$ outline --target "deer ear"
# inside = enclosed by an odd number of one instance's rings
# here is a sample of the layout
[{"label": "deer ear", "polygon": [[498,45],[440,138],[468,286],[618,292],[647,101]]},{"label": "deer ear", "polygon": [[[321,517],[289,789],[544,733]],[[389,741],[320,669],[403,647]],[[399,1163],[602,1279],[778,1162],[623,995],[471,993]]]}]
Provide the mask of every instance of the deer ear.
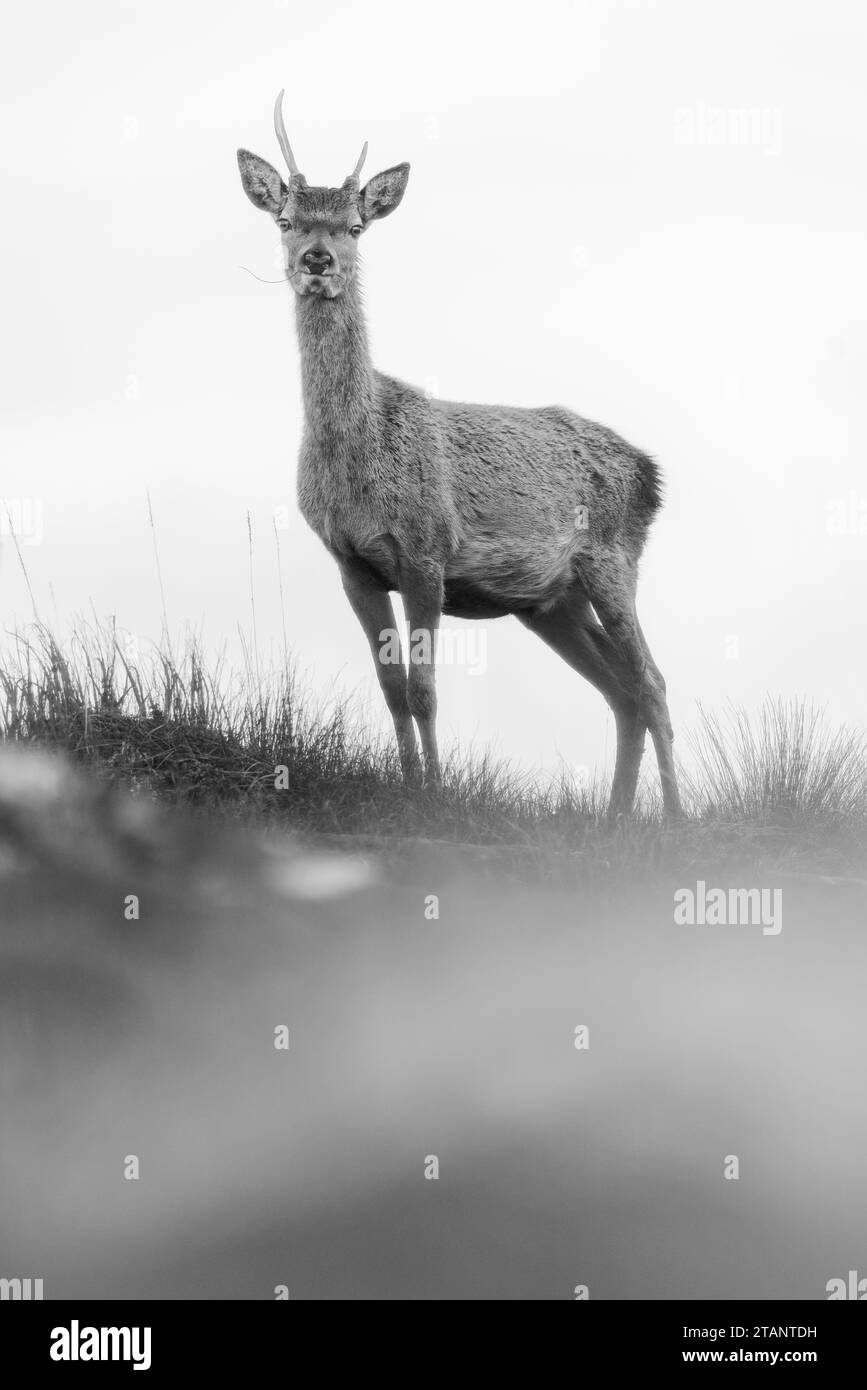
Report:
[{"label": "deer ear", "polygon": [[277,217],[288,195],[288,189],[277,171],[266,161],[245,149],[238,149],[237,156],[242,184],[245,192],[252,203],[257,207]]},{"label": "deer ear", "polygon": [[409,163],[402,163],[397,166],[377,174],[366,184],[359,197],[359,209],[364,223],[384,217],[396,209],[401,201],[407,186],[410,168]]}]

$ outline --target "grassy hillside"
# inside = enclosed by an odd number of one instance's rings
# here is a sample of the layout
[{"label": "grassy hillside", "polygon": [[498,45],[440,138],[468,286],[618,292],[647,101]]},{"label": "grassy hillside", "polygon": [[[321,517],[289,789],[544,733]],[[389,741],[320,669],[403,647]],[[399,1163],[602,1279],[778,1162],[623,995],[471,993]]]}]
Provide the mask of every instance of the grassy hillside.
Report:
[{"label": "grassy hillside", "polygon": [[[369,741],[349,710],[318,712],[293,685],[205,670],[195,648],[133,662],[110,630],[83,631],[63,650],[44,628],[14,638],[0,664],[3,734],[20,747],[0,747],[0,1173],[3,1274],[44,1278],[46,1298],[269,1298],[285,1286],[293,1299],[570,1299],[580,1283],[596,1298],[825,1298],[828,1280],[848,1273],[866,1242],[863,1160],[867,1136],[864,1018],[865,787],[863,746],[801,706],[770,704],[753,719],[700,717],[689,748],[691,821],[665,827],[648,797],[634,823],[611,828],[600,811],[605,796],[559,783],[544,788],[491,761],[452,762],[442,793],[404,791],[388,749]],[[674,904],[699,878],[743,889],[774,887],[776,935],[751,919],[680,924]],[[28,750],[33,744],[66,751],[84,770]],[[744,1165],[738,1182],[724,1176],[732,1154]],[[289,769],[286,790],[274,789],[276,766]],[[425,1178],[431,1154],[441,1166],[436,1183]],[[318,852],[336,841],[352,855]],[[131,1154],[141,1180],[125,1180]]]},{"label": "grassy hillside", "polygon": [[194,639],[177,655],[166,645],[147,656],[131,657],[113,626],[81,625],[62,646],[47,626],[35,624],[9,637],[0,656],[0,735],[7,740],[61,749],[102,777],[150,797],[308,837],[368,846],[405,859],[419,841],[428,857],[434,845],[463,848],[477,860],[525,874],[600,876],[657,868],[699,872],[747,862],[752,869],[845,874],[864,864],[867,841],[867,759],[863,737],[845,729],[830,731],[819,711],[798,701],[770,701],[753,717],[735,709],[721,716],[698,709],[694,730],[680,733],[687,823],[673,828],[662,823],[651,754],[635,817],[629,825],[610,826],[604,817],[607,789],[600,783],[580,786],[564,777],[544,782],[484,755],[448,760],[441,791],[405,789],[391,742],[371,737],[352,708],[345,704],[323,710],[308,700],[295,673],[209,670]]}]

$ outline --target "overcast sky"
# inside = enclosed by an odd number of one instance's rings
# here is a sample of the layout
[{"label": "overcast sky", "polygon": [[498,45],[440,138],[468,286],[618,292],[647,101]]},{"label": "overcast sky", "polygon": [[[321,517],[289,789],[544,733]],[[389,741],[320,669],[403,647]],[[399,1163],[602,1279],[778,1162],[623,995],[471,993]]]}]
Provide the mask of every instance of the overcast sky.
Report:
[{"label": "overcast sky", "polygon": [[[55,623],[92,607],[146,641],[160,634],[160,603],[145,496],[151,491],[171,626],[199,626],[209,647],[237,654],[237,625],[250,626],[246,512],[252,517],[259,640],[264,654],[282,642],[272,515],[289,508],[281,545],[290,643],[316,691],[357,690],[377,709],[367,645],[345,602],[334,563],[294,510],[294,473],[301,423],[292,290],[252,279],[280,276],[276,228],[242,194],[234,156],[241,145],[279,163],[270,110],[281,86],[292,145],[310,182],[338,183],[369,139],[368,173],[408,159],[413,171],[401,210],[364,238],[366,298],[376,365],[452,399],[564,405],[603,421],[658,458],[666,474],[667,505],[651,536],[639,591],[639,616],[668,684],[676,732],[693,722],[696,702],[757,704],[766,693],[814,696],[836,720],[865,721],[865,556],[867,552],[865,251],[867,104],[863,79],[867,12],[855,2],[604,0],[564,3],[300,4],[295,0],[60,4],[17,7],[0,58],[4,112],[0,495],[18,518],[37,605]],[[448,620],[454,658],[440,673],[441,739],[493,746],[533,768],[587,767],[612,755],[614,734],[602,699],[513,620],[473,625]],[[4,627],[28,621],[31,603],[8,539],[0,536],[0,610]]]}]

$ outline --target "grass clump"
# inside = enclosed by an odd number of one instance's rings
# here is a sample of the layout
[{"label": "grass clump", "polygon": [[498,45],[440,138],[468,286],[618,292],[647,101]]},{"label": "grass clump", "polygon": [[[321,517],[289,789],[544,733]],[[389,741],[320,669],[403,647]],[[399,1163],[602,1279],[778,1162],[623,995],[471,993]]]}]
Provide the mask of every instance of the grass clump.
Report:
[{"label": "grass clump", "polygon": [[319,705],[305,694],[294,670],[230,672],[220,659],[208,667],[196,638],[188,637],[177,656],[167,641],[142,656],[112,624],[80,623],[64,644],[39,622],[11,636],[0,656],[0,738],[61,750],[106,780],[165,801],[310,837],[405,848],[413,840],[466,847],[498,864],[550,874],[613,875],[656,868],[683,874],[746,861],[755,872],[808,867],[818,872],[843,872],[863,863],[867,841],[867,760],[863,738],[845,730],[829,731],[819,710],[801,701],[768,701],[752,719],[741,709],[719,716],[700,709],[698,725],[686,742],[693,758],[681,771],[689,819],[681,826],[664,825],[650,765],[633,820],[613,827],[605,817],[607,793],[599,781],[579,785],[564,774],[545,783],[488,754],[451,755],[445,763],[442,789],[405,788],[391,740],[369,734],[355,709],[345,701]]}]

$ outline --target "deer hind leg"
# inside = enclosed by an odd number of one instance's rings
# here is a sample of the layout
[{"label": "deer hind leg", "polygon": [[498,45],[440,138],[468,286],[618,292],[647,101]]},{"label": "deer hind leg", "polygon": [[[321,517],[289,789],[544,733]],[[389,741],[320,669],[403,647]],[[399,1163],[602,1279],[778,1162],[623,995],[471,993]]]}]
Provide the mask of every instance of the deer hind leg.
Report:
[{"label": "deer hind leg", "polygon": [[441,786],[441,774],[436,735],[437,698],[435,672],[436,646],[443,601],[443,570],[435,566],[408,565],[404,560],[400,566],[400,589],[404,604],[409,632],[409,666],[407,688],[409,709],[418,727],[424,755],[426,785]]},{"label": "deer hind leg", "polygon": [[579,591],[570,594],[554,608],[545,612],[519,615],[525,625],[539,636],[569,664],[602,693],[614,713],[617,736],[617,748],[609,811],[610,815],[629,814],[634,801],[647,726],[640,703],[635,694],[634,672],[617,651],[595,618],[586,595]]},{"label": "deer hind leg", "polygon": [[667,816],[678,817],[682,814],[672,750],[673,733],[667,703],[665,682],[652,656],[637,619],[635,608],[637,573],[636,565],[624,557],[614,554],[601,557],[581,558],[581,578],[602,626],[607,643],[629,674],[634,698],[640,708],[642,720],[651,733],[659,767],[664,809]]},{"label": "deer hind leg", "polygon": [[408,685],[403,653],[391,598],[366,570],[347,564],[341,566],[341,577],[347,597],[367,636],[381,689],[394,723],[404,780],[411,784],[421,784],[422,772],[408,696]]},{"label": "deer hind leg", "polygon": [[650,729],[659,769],[665,812],[670,818],[681,818],[682,812],[672,746],[674,735],[666,699],[666,685],[662,674],[654,661],[645,637],[636,619],[636,625],[657,693],[658,719],[650,725]]}]

